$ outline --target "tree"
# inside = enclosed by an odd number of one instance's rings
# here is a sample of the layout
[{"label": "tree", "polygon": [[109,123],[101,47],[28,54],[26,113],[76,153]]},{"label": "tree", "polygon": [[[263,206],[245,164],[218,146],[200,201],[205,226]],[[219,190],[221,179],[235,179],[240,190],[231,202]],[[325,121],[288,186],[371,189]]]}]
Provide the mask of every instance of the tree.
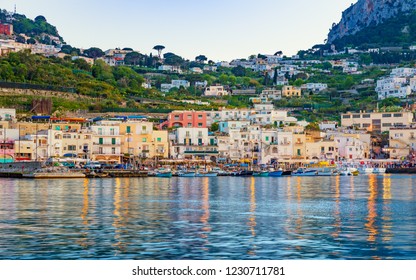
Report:
[{"label": "tree", "polygon": [[144,56],[141,54],[137,52],[129,52],[131,53],[127,53],[124,59],[124,62],[128,65],[136,65],[141,61],[143,60]]},{"label": "tree", "polygon": [[47,22],[46,18],[44,16],[40,15],[35,18],[35,22]]},{"label": "tree", "polygon": [[195,60],[196,61],[201,63],[205,63],[203,62],[208,60],[206,56],[204,55],[200,55],[196,57]]},{"label": "tree", "polygon": [[246,76],[246,69],[243,67],[239,65],[239,66],[232,68],[231,73],[232,71],[232,74],[238,77],[242,77]]},{"label": "tree", "polygon": [[85,50],[84,49],[84,54],[91,58],[95,59],[99,57],[101,57],[105,54],[104,53],[101,49],[96,47],[92,47],[92,48]]},{"label": "tree", "polygon": [[173,53],[169,52],[165,54],[164,55],[164,59],[166,64],[171,65],[178,66],[184,63],[186,61],[183,58]]},{"label": "tree", "polygon": [[299,87],[304,84],[304,81],[301,79],[296,79],[293,84],[294,86]]},{"label": "tree", "polygon": [[218,131],[219,130],[219,126],[218,122],[214,122],[214,124],[213,122],[210,128],[210,131],[213,132]]},{"label": "tree", "polygon": [[161,45],[157,45],[152,48],[157,51],[158,51],[158,55],[159,59],[161,59],[161,55],[164,48],[165,50],[165,46]]}]

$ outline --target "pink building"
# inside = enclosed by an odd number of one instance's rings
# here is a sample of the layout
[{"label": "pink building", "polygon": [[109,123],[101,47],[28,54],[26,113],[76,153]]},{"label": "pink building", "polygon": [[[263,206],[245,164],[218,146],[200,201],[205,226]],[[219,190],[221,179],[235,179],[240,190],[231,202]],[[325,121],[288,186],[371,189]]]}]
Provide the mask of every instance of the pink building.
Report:
[{"label": "pink building", "polygon": [[14,146],[14,141],[3,141],[1,142],[0,143],[0,163],[9,163],[14,161],[14,151],[15,153]]},{"label": "pink building", "polygon": [[205,112],[197,111],[174,111],[170,113],[167,120],[159,125],[159,129],[169,128],[182,127],[203,128],[207,128],[207,116]]}]

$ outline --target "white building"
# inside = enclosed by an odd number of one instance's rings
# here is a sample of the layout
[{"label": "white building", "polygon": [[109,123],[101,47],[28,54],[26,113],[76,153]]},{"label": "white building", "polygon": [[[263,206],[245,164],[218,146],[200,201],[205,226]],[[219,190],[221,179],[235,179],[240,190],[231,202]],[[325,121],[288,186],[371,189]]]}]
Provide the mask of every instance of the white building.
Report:
[{"label": "white building", "polygon": [[377,81],[377,85],[375,91],[376,91],[378,95],[378,99],[381,100],[390,97],[406,98],[407,96],[411,94],[411,87],[408,85],[407,78],[403,77],[386,77]]},{"label": "white building", "polygon": [[328,85],[323,83],[308,83],[306,84],[301,86],[302,90],[305,90],[309,92],[311,91],[314,92],[319,92],[327,89],[328,87]]},{"label": "white building", "polygon": [[166,65],[162,65],[158,67],[158,70],[161,71],[165,71],[174,73],[178,73],[181,74],[182,72],[181,68],[178,66]]},{"label": "white building", "polygon": [[16,109],[4,108],[0,108],[0,120],[14,120],[16,117]]},{"label": "white building", "polygon": [[224,88],[223,86],[210,86],[205,89],[204,94],[206,96],[212,96],[216,97],[219,96],[223,96],[228,95],[228,93]]},{"label": "white building", "polygon": [[172,80],[171,83],[173,86],[173,87],[180,88],[180,87],[189,88],[190,86],[190,82],[189,82],[185,80]]},{"label": "white building", "polygon": [[92,156],[94,160],[101,161],[99,160],[110,162],[120,162],[121,152],[121,141],[120,128],[119,126],[120,122],[116,121],[102,121],[90,127],[93,133],[93,143]]},{"label": "white building", "polygon": [[177,128],[174,134],[172,142],[170,147],[171,151],[170,151],[173,158],[182,159],[182,158],[193,159],[211,159],[211,157],[218,158],[218,150],[217,141],[214,136],[208,136],[208,128]]},{"label": "white building", "polygon": [[282,99],[282,91],[280,90],[270,89],[266,89],[262,91],[260,95],[260,98],[267,98],[269,100],[278,100]]}]

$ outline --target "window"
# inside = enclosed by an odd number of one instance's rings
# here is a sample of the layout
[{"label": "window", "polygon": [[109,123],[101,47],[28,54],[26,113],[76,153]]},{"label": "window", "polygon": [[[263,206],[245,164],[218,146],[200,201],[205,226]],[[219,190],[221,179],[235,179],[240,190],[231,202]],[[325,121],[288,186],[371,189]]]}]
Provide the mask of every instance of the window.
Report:
[{"label": "window", "polygon": [[112,150],[112,154],[116,154],[116,148],[113,147]]},{"label": "window", "polygon": [[202,123],[198,123],[198,127],[202,127],[204,125]]},{"label": "window", "polygon": [[142,126],[142,132],[145,133],[146,133],[147,127],[148,126]]},{"label": "window", "polygon": [[157,137],[157,142],[161,142],[162,141],[160,137],[158,139]]},{"label": "window", "polygon": [[395,112],[394,117],[403,117],[403,114],[401,113],[396,113]]},{"label": "window", "polygon": [[350,119],[351,117],[351,115],[343,115],[343,118],[346,119]]},{"label": "window", "polygon": [[126,127],[126,132],[129,133],[131,133],[131,127],[129,126]]},{"label": "window", "polygon": [[103,131],[102,128],[98,128],[98,135],[103,135]]},{"label": "window", "polygon": [[198,133],[198,137],[202,137],[202,131],[199,131]]},{"label": "window", "polygon": [[203,115],[198,115],[198,119],[202,119],[203,117]]},{"label": "window", "polygon": [[116,138],[112,138],[112,145],[116,145]]},{"label": "window", "polygon": [[187,119],[190,120],[192,119],[192,115],[187,115]]},{"label": "window", "polygon": [[68,145],[68,151],[76,151],[76,146],[74,145]]},{"label": "window", "polygon": [[355,119],[359,118],[362,116],[359,114],[354,114],[353,117]]},{"label": "window", "polygon": [[364,114],[363,113],[362,118],[370,118],[371,117],[370,114]]},{"label": "window", "polygon": [[363,128],[367,128],[371,126],[371,124],[363,123],[362,126]]},{"label": "window", "polygon": [[102,145],[103,143],[103,138],[99,138],[99,144]]},{"label": "window", "polygon": [[63,138],[66,139],[71,139],[71,135],[69,134],[63,134]]},{"label": "window", "polygon": [[61,130],[61,128],[58,124],[55,128],[55,130]]},{"label": "window", "polygon": [[110,135],[115,135],[115,129],[114,128],[110,128]]},{"label": "window", "polygon": [[385,118],[391,117],[391,114],[382,114],[382,117]]},{"label": "window", "polygon": [[300,156],[301,156],[301,149],[297,149],[297,155]]},{"label": "window", "polygon": [[269,141],[269,136],[266,136],[265,139],[265,141]]},{"label": "window", "polygon": [[385,127],[391,127],[392,126],[391,123],[383,123],[382,126]]},{"label": "window", "polygon": [[147,138],[142,138],[142,142],[147,142]]},{"label": "window", "polygon": [[190,131],[186,131],[186,132],[185,136],[188,137],[190,137]]}]

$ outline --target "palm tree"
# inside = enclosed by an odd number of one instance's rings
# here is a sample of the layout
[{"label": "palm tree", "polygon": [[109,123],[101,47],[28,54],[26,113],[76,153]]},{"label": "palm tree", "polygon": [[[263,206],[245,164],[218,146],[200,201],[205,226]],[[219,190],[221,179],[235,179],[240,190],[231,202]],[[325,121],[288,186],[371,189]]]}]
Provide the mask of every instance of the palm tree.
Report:
[{"label": "palm tree", "polygon": [[160,61],[161,58],[161,55],[164,48],[165,50],[165,46],[161,45],[157,45],[153,47],[153,49],[158,51],[158,55]]}]

